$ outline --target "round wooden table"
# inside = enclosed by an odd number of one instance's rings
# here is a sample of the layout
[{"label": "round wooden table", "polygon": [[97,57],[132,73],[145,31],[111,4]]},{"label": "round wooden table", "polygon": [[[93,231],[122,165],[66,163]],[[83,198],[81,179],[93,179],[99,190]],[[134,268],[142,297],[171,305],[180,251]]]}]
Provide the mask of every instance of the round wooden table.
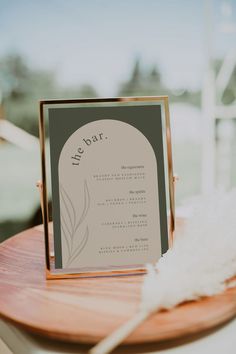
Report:
[{"label": "round wooden table", "polygon": [[[41,226],[24,231],[0,244],[0,317],[32,333],[36,333],[47,337],[65,341],[81,343],[95,343],[109,334],[136,313],[139,304],[140,296],[140,289],[143,279],[143,275],[103,278],[72,279],[56,280],[46,280],[45,276],[43,231]],[[220,295],[194,302],[185,303],[170,311],[162,311],[152,316],[139,327],[125,340],[125,344],[132,344],[171,340],[184,337],[203,332],[227,321],[236,315],[236,287]]]}]

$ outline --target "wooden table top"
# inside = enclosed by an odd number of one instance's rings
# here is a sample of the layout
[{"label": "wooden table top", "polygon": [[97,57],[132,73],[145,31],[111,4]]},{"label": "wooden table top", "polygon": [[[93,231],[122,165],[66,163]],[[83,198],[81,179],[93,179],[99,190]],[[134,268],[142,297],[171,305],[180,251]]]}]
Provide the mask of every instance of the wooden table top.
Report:
[{"label": "wooden table top", "polygon": [[[0,316],[31,332],[43,335],[47,337],[74,342],[87,343],[95,343],[109,334],[136,313],[139,304],[141,283],[142,285],[143,275],[103,278],[46,280],[45,276],[44,253],[44,240],[42,228],[37,227],[25,231],[7,240],[0,245]],[[224,322],[235,316],[236,312],[236,287],[220,295],[194,302],[185,303],[170,311],[162,311],[149,318],[126,339],[125,343],[143,343],[173,339],[194,334],[207,330]]]}]

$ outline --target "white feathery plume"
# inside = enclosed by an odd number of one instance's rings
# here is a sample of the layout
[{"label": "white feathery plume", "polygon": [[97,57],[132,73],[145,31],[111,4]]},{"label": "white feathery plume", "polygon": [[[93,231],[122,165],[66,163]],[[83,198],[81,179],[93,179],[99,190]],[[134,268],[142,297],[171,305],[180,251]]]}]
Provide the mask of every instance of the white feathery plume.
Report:
[{"label": "white feathery plume", "polygon": [[140,311],[125,324],[102,341],[91,350],[88,354],[106,354],[110,352],[118,345],[141,323],[149,316],[153,313],[162,309],[170,309],[185,301],[196,300],[202,297],[215,295],[224,291],[227,287],[235,286],[235,280],[233,283],[225,282],[236,275],[236,190],[229,193],[217,192],[213,195],[199,199],[195,206],[193,215],[187,221],[184,230],[175,240],[172,248],[168,250],[158,262],[155,267],[150,265],[142,287],[142,293],[140,307]]}]

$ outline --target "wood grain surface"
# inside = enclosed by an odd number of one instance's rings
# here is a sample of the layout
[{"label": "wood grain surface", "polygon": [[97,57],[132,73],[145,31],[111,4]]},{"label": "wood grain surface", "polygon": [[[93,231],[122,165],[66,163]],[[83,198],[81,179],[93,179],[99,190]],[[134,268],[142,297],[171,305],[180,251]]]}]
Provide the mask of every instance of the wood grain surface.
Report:
[{"label": "wood grain surface", "polygon": [[[104,278],[45,280],[43,232],[41,228],[33,228],[15,236],[0,245],[0,316],[32,332],[49,337],[73,342],[90,343],[95,343],[106,336],[137,312],[140,296],[140,289],[143,279],[143,275]],[[196,302],[186,303],[169,312],[161,312],[151,317],[126,339],[125,344],[159,341],[178,338],[189,335],[195,334],[214,327],[234,317],[236,313],[236,288],[232,288],[223,294]]]}]

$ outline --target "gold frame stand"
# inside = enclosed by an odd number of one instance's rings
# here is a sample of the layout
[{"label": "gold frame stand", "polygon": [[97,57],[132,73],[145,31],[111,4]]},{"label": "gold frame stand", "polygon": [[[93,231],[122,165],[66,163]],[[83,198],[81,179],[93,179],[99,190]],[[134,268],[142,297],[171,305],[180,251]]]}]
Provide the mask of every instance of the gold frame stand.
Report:
[{"label": "gold frame stand", "polygon": [[164,107],[165,111],[166,136],[167,158],[167,164],[169,185],[170,213],[168,224],[168,238],[169,247],[172,247],[175,227],[175,197],[176,183],[178,180],[178,176],[173,174],[172,150],[171,145],[171,140],[170,123],[168,97],[166,96],[145,96],[143,97],[127,97],[109,98],[87,99],[59,100],[46,100],[40,101],[39,106],[40,143],[41,151],[42,175],[42,180],[38,181],[37,185],[40,195],[40,201],[44,227],[45,250],[46,270],[46,279],[52,279],[86,277],[111,276],[133,274],[138,274],[146,272],[145,267],[138,269],[134,269],[114,270],[77,273],[68,273],[64,270],[58,270],[53,267],[55,257],[54,256],[54,249],[52,245],[51,235],[49,231],[49,221],[48,204],[46,180],[45,134],[44,121],[44,105],[57,104],[80,104],[113,103],[128,103],[132,102],[157,103],[162,103]]}]

